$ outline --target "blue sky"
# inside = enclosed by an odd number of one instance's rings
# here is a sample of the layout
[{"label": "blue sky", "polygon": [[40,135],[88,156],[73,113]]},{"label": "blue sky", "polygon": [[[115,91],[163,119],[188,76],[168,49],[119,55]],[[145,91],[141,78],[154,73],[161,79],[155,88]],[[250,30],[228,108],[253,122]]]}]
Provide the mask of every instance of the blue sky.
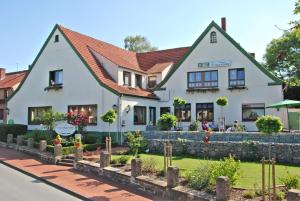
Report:
[{"label": "blue sky", "polygon": [[288,22],[296,18],[293,14],[294,0],[254,0],[250,1],[232,0],[152,0],[128,0],[124,1],[110,0],[53,0],[49,1],[29,0],[25,1],[15,0],[3,0],[0,4],[0,66],[5,68],[9,71],[19,70],[26,69],[33,61],[53,27],[56,23],[107,42],[123,47],[123,39],[128,35],[145,35],[153,45],[163,49],[186,46],[191,45],[212,20],[220,24],[220,17],[227,17],[227,29],[229,34],[249,52],[255,52],[259,61],[261,61],[267,44],[274,38],[278,37],[283,33],[274,26],[276,25],[281,28],[289,28]]}]

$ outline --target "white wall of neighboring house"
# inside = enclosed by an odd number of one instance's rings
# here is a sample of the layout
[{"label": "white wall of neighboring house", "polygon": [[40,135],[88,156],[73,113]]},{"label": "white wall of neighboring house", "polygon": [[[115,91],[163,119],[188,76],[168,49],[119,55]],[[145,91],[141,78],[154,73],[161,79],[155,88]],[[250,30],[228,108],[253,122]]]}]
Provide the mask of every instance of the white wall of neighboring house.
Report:
[{"label": "white wall of neighboring house", "polygon": [[[226,117],[226,124],[233,124],[234,120],[237,120],[246,126],[247,130],[251,131],[256,130],[255,122],[242,122],[242,104],[249,103],[263,103],[267,106],[273,103],[283,100],[281,85],[269,86],[267,84],[273,81],[257,67],[244,55],[226,38],[215,28],[213,26],[212,28],[171,77],[162,87],[167,89],[164,91],[156,91],[156,93],[163,101],[167,101],[164,105],[172,106],[173,98],[177,96],[181,97],[187,100],[188,103],[191,103],[191,119],[196,121],[196,103],[214,103],[214,117],[215,121],[220,115],[220,107],[217,106],[215,102],[218,97],[223,96],[227,96],[230,104],[223,109]],[[210,91],[202,92],[187,92],[187,73],[195,71],[204,71],[207,70],[218,70],[218,83],[219,91],[214,92]],[[228,88],[228,69],[232,68],[245,68],[245,84],[248,89],[230,91]],[[204,68],[203,67],[199,68],[198,63],[214,61],[219,61],[221,60],[229,60],[233,63],[230,67]],[[280,116],[286,124],[284,112],[273,109],[266,109],[264,113]],[[210,43],[210,32],[214,30],[217,34],[217,43]],[[183,123],[183,126],[187,127],[190,123]]]},{"label": "white wall of neighboring house", "polygon": [[144,74],[140,72],[135,71],[120,67],[118,69],[118,84],[120,85],[124,85],[123,78],[123,73],[124,71],[132,73],[131,74],[131,87],[135,88],[136,86],[135,79],[135,75],[137,74],[142,76],[142,88],[146,89],[147,88],[147,84],[146,77],[148,77]]}]

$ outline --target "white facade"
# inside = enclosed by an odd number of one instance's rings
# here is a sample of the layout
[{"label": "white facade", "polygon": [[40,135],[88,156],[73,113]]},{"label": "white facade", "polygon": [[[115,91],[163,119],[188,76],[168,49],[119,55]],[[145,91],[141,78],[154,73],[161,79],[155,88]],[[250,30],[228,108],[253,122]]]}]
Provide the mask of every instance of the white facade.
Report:
[{"label": "white facade", "polygon": [[[88,131],[97,131],[99,132],[108,131],[108,125],[102,122],[99,117],[114,105],[118,105],[118,121],[112,125],[111,131],[118,132],[122,132],[138,130],[145,130],[147,124],[149,124],[149,107],[156,107],[156,120],[158,120],[160,115],[160,107],[170,107],[173,113],[173,99],[178,96],[187,100],[191,105],[191,121],[183,123],[183,128],[186,129],[190,123],[196,119],[196,103],[214,103],[214,117],[215,121],[220,115],[220,108],[215,103],[216,99],[221,96],[227,96],[230,104],[223,109],[226,116],[226,122],[229,124],[237,120],[246,126],[247,130],[252,131],[256,130],[254,122],[242,122],[242,104],[251,103],[262,103],[266,106],[279,101],[283,99],[281,85],[269,85],[273,80],[263,72],[225,37],[217,28],[213,26],[171,76],[160,88],[165,89],[154,91],[161,100],[156,100],[123,95],[118,96],[106,88],[102,87],[75,52],[67,41],[57,28],[46,46],[35,62],[27,78],[13,97],[9,100],[8,105],[10,112],[8,119],[13,119],[15,123],[28,124],[28,107],[51,106],[53,110],[61,112],[67,112],[69,105],[97,105],[97,124],[88,127]],[[218,70],[218,90],[201,92],[197,91],[191,92],[187,92],[187,72],[204,71],[207,70]],[[98,53],[93,51],[94,54],[114,80],[118,85],[123,85],[123,70],[131,72],[131,79],[132,87],[136,87],[135,78],[135,74],[142,75],[142,87],[146,88],[148,75],[123,68],[115,64]],[[245,68],[245,89],[231,90],[228,89],[228,69],[233,68]],[[44,91],[49,84],[49,72],[55,70],[63,70],[63,89]],[[134,125],[134,106],[145,106],[147,110],[146,119],[146,125]],[[230,60],[232,64],[228,67],[218,67],[212,68],[198,67],[198,63],[224,60]],[[264,113],[278,115],[285,121],[285,116],[284,111],[278,111],[271,109],[266,109]],[[171,67],[171,65],[156,76],[159,82],[165,78]],[[214,30],[217,34],[217,43],[210,43],[210,32]],[[54,44],[54,36],[59,34],[59,42]],[[41,127],[38,125],[29,125],[29,129],[35,129]]]}]

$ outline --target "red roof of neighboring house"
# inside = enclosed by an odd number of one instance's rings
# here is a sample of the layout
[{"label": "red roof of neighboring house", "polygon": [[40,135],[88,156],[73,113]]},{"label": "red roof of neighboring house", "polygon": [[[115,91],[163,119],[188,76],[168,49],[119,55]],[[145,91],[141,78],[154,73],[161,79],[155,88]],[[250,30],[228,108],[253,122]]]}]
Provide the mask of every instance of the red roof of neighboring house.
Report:
[{"label": "red roof of neighboring house", "polygon": [[23,80],[25,76],[27,71],[26,70],[24,71],[20,71],[8,73],[5,74],[5,78],[1,80],[0,81],[0,89],[6,89],[11,88],[18,84]]},{"label": "red roof of neighboring house", "polygon": [[[111,77],[93,55],[91,51],[92,50],[100,54],[112,62],[116,64],[121,67],[133,70],[144,73],[148,73],[151,72],[151,69],[156,72],[164,70],[169,64],[178,62],[183,56],[189,48],[188,47],[171,49],[165,50],[142,53],[137,53],[126,50],[113,45],[93,38],[79,33],[66,28],[60,25],[59,28],[69,41],[78,53],[91,69],[100,82],[115,91],[122,94],[157,99],[156,95],[152,92],[148,90],[123,86],[118,85]],[[166,67],[166,62],[168,64]]]}]

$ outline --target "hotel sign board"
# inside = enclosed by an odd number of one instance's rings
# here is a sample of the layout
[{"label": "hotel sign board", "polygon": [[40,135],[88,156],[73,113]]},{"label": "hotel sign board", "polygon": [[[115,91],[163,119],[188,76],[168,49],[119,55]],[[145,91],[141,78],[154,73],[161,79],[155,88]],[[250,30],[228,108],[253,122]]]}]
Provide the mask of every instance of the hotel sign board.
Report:
[{"label": "hotel sign board", "polygon": [[68,122],[57,122],[54,129],[56,133],[62,136],[68,136],[74,134],[76,130],[76,127],[72,125],[67,123]]},{"label": "hotel sign board", "polygon": [[214,61],[206,62],[198,63],[198,67],[200,68],[204,68],[207,67],[205,68],[221,67],[227,67],[231,66],[231,63],[233,63],[229,60],[222,60],[220,61]]}]

